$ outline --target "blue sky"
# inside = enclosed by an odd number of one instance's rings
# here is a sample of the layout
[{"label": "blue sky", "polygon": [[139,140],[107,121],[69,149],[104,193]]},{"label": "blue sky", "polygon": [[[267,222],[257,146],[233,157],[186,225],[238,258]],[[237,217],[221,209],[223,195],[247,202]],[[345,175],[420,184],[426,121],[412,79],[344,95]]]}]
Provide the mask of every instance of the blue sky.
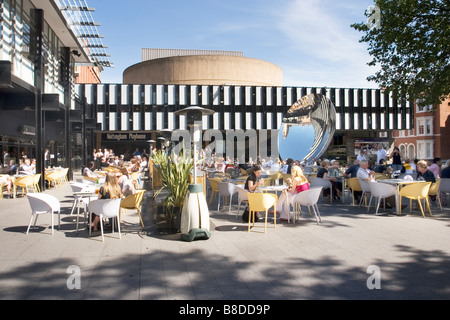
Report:
[{"label": "blue sky", "polygon": [[365,79],[377,70],[366,65],[371,60],[366,45],[358,42],[362,34],[349,27],[352,23],[365,21],[364,11],[373,4],[373,0],[243,0],[174,0],[156,1],[134,0],[121,1],[113,0],[87,0],[88,5],[97,9],[93,14],[94,20],[102,25],[98,28],[99,34],[106,36],[103,40],[116,68],[106,68],[102,74],[102,82],[107,83],[122,83],[122,75],[125,68],[140,62],[142,58],[142,48],[229,50],[244,52],[244,56],[272,62],[282,68],[285,86],[316,86],[364,88],[377,88],[376,84]]}]

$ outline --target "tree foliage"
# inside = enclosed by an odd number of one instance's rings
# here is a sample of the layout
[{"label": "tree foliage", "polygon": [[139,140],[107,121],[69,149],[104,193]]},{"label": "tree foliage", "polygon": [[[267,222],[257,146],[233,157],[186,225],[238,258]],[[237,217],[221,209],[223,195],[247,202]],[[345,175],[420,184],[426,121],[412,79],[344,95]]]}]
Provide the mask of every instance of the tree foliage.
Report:
[{"label": "tree foliage", "polygon": [[365,11],[368,22],[352,24],[353,28],[365,34],[360,41],[369,44],[368,50],[373,59],[368,65],[373,66],[379,66],[380,70],[368,78],[369,81],[374,81],[387,91],[399,96],[405,96],[410,100],[417,100],[423,105],[436,105],[441,103],[450,93],[450,1],[446,0],[375,0],[375,6]]}]

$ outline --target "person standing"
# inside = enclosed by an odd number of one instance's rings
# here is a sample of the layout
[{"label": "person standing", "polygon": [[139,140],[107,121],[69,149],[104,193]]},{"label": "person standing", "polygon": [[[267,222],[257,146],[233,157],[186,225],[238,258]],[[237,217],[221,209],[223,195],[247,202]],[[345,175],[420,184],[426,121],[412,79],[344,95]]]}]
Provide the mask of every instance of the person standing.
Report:
[{"label": "person standing", "polygon": [[382,163],[380,162],[387,159],[387,153],[386,151],[380,143],[378,146],[377,156],[377,160],[376,164],[378,165]]},{"label": "person standing", "polygon": [[395,172],[396,171],[401,171],[402,167],[403,167],[401,159],[401,155],[400,151],[398,147],[395,147],[393,152],[391,156],[393,163],[392,161],[392,166]]},{"label": "person standing", "polygon": [[45,168],[49,168],[50,164],[50,156],[49,149],[45,149],[44,160],[45,158],[44,163]]}]

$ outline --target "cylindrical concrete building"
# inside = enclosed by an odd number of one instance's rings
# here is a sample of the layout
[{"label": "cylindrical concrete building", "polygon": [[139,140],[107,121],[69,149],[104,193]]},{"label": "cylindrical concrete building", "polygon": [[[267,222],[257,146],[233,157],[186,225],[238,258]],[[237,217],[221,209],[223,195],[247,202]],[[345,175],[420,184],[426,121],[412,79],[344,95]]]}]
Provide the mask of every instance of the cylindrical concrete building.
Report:
[{"label": "cylindrical concrete building", "polygon": [[281,68],[272,63],[257,59],[237,56],[225,55],[193,55],[189,56],[178,56],[156,59],[142,62],[125,69],[123,76],[123,84],[165,84],[169,85],[174,84],[183,85],[228,85],[251,86],[283,86],[283,73]]}]

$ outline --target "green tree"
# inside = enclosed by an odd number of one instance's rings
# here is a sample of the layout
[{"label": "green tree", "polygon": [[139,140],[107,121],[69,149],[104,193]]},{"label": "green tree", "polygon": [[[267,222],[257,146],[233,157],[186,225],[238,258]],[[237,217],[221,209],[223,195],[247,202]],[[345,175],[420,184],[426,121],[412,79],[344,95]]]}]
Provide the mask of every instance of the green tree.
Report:
[{"label": "green tree", "polygon": [[373,59],[368,66],[379,66],[380,70],[368,78],[369,81],[374,81],[388,92],[392,92],[397,96],[405,96],[410,100],[418,100],[421,105],[439,105],[450,93],[450,1],[446,0],[375,0],[375,4],[365,12],[367,22],[351,24],[351,27],[365,34],[360,41],[369,44],[368,50]]}]

